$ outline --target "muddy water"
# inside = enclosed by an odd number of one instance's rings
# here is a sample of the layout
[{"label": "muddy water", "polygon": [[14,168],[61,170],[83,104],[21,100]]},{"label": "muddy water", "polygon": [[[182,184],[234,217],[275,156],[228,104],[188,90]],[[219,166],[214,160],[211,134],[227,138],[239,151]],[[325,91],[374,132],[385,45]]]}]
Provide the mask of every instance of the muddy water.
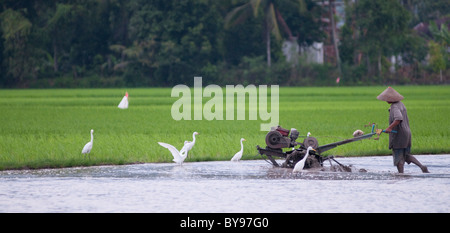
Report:
[{"label": "muddy water", "polygon": [[148,164],[78,168],[8,171],[0,172],[0,212],[230,212],[418,212],[450,212],[450,155],[420,155],[416,157],[428,167],[431,173],[425,175],[414,165],[405,166],[405,174],[399,175],[392,165],[392,156],[374,157],[340,158],[336,159],[346,165],[352,165],[353,172],[332,172],[330,164],[326,163],[323,171],[309,171],[294,173],[289,169],[274,168],[263,160],[232,162],[227,161],[186,163],[182,166],[174,164]]}]

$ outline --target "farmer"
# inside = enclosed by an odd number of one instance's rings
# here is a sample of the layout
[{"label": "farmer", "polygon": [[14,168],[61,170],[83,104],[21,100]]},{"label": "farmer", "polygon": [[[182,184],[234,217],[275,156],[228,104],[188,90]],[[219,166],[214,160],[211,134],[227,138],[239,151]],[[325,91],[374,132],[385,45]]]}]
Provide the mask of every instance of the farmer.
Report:
[{"label": "farmer", "polygon": [[[413,163],[420,167],[423,173],[429,173],[427,167],[421,164],[414,156],[410,154],[411,142],[411,134],[407,112],[405,105],[401,101],[404,97],[392,88],[389,87],[381,93],[377,98],[378,99],[386,102],[391,105],[389,109],[389,126],[385,130],[386,133],[389,133],[389,148],[393,150],[393,158],[394,164],[397,168],[399,173],[404,173],[404,163],[407,162],[408,164]],[[397,131],[397,133],[390,133],[392,130]]]}]

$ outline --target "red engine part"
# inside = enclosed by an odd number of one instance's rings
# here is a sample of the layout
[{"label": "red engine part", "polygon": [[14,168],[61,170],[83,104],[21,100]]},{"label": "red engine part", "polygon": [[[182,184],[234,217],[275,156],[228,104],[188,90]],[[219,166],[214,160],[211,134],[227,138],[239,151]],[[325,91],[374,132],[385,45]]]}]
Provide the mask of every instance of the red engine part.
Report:
[{"label": "red engine part", "polygon": [[276,131],[280,132],[282,136],[283,136],[287,137],[289,134],[290,130],[282,128],[279,126],[276,128]]}]

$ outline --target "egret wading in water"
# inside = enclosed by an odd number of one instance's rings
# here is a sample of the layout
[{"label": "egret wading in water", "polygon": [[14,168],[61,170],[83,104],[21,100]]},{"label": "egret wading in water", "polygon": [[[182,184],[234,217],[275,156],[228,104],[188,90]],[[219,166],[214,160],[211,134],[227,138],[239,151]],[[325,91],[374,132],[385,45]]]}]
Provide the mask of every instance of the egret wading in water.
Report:
[{"label": "egret wading in water", "polygon": [[236,153],[232,158],[231,161],[240,161],[241,157],[242,159],[243,151],[243,141],[245,141],[245,139],[243,138],[240,139],[241,146],[241,150]]},{"label": "egret wading in water", "polygon": [[313,149],[310,145],[307,149],[307,150],[304,157],[298,162],[297,163],[294,168],[293,171],[294,172],[299,172],[303,170],[305,163],[306,160],[309,155],[309,151],[311,150],[315,151],[317,150]]},{"label": "egret wading in water", "polygon": [[[83,148],[81,153],[84,154],[88,154],[88,156],[93,146],[93,135],[94,131],[92,128],[90,132],[91,134],[91,141],[86,144]],[[90,160],[90,155],[89,158]]]},{"label": "egret wading in water", "polygon": [[184,145],[180,151],[179,150],[180,154],[185,154],[185,158],[186,157],[188,156],[188,152],[192,149],[195,144],[195,139],[196,141],[195,135],[196,135],[200,134],[198,132],[194,132],[192,136],[193,136],[193,140],[192,142],[188,141],[185,141]]},{"label": "egret wading in water", "polygon": [[179,151],[173,146],[169,144],[161,142],[158,142],[158,144],[166,148],[171,152],[173,157],[173,161],[177,163],[178,164],[182,165],[187,155],[186,153],[183,154]]}]

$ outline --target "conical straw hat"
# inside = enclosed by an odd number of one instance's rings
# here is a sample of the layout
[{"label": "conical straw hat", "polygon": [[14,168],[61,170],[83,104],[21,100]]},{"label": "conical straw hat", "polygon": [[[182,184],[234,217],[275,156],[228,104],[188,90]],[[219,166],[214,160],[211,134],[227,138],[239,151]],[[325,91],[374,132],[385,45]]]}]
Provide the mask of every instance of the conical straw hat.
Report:
[{"label": "conical straw hat", "polygon": [[380,95],[377,96],[377,99],[384,101],[391,102],[397,102],[405,98],[396,91],[393,88],[389,87],[387,89],[383,91]]}]

